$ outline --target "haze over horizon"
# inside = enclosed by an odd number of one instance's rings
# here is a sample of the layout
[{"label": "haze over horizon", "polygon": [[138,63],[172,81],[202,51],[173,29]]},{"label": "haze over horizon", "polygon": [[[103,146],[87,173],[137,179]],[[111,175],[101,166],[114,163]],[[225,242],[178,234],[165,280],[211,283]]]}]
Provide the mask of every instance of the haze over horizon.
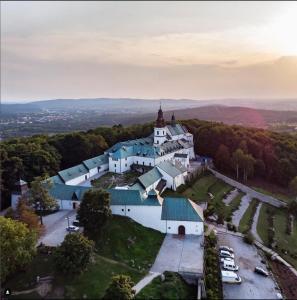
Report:
[{"label": "haze over horizon", "polygon": [[38,101],[43,99],[82,98],[201,99],[245,98],[262,99],[274,99],[297,98],[297,2],[276,2],[87,2],[25,2],[1,2],[1,101],[6,102]]}]

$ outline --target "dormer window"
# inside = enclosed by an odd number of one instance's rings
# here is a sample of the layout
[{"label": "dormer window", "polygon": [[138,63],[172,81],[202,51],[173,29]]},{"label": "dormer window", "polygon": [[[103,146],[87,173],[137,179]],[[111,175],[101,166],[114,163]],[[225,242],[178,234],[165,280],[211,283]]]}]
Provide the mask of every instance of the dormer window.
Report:
[{"label": "dormer window", "polygon": [[159,131],[157,131],[157,135],[159,135]]}]

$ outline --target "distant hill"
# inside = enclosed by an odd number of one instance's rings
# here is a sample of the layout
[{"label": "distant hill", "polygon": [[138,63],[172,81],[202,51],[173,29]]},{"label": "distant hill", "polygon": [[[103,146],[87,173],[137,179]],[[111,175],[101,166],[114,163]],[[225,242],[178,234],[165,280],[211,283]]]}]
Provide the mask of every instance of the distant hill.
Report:
[{"label": "distant hill", "polygon": [[155,112],[161,101],[164,110],[176,110],[213,105],[221,105],[245,107],[261,109],[297,111],[297,99],[262,100],[246,99],[229,99],[209,100],[171,99],[166,99],[154,100],[150,99],[112,98],[98,98],[94,99],[63,99],[45,100],[21,104],[13,103],[15,104],[1,103],[1,110],[2,114],[33,113],[50,110],[63,111],[69,111],[89,110],[104,113],[110,113],[114,114],[121,113],[132,113]]}]

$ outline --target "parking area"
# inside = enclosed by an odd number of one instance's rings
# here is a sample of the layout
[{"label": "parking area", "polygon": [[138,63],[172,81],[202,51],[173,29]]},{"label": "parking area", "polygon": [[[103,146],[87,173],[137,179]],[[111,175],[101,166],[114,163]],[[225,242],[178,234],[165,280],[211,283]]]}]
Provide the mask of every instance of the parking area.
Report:
[{"label": "parking area", "polygon": [[49,246],[56,246],[60,244],[64,239],[65,235],[69,232],[66,231],[67,225],[68,227],[68,222],[66,218],[69,217],[69,220],[70,226],[76,217],[76,211],[74,210],[68,211],[70,210],[61,210],[57,212],[43,217],[43,221],[45,229],[45,230],[44,234],[40,237],[38,243],[42,243]]},{"label": "parking area", "polygon": [[175,235],[167,234],[165,238],[155,261],[150,271],[153,272],[162,273],[165,271],[188,273],[203,274],[203,246],[201,246],[203,237],[201,236],[187,235],[182,237]]},{"label": "parking area", "polygon": [[243,242],[243,240],[239,237],[228,234],[220,233],[218,235],[218,242],[219,246],[225,245],[233,248],[235,257],[235,264],[239,266],[238,274],[242,280],[242,284],[233,284],[223,283],[223,293],[224,299],[278,299],[277,294],[280,292],[271,274],[267,277],[258,274],[254,272],[254,267],[259,266],[266,270],[267,269],[262,257],[260,256],[256,247]]}]

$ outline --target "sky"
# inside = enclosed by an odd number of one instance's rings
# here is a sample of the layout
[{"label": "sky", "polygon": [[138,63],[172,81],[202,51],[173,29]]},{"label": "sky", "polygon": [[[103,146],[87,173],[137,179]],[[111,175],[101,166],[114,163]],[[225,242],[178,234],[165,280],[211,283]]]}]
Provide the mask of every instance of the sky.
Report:
[{"label": "sky", "polygon": [[158,99],[162,98],[183,99],[198,99],[245,98],[257,99],[284,98],[297,98],[297,2],[283,1],[262,2],[194,1],[143,2],[127,1],[115,2],[77,1],[73,2],[19,1],[1,1],[1,98],[2,102],[29,101],[63,98],[99,98],[103,97],[120,98],[137,98]]}]

